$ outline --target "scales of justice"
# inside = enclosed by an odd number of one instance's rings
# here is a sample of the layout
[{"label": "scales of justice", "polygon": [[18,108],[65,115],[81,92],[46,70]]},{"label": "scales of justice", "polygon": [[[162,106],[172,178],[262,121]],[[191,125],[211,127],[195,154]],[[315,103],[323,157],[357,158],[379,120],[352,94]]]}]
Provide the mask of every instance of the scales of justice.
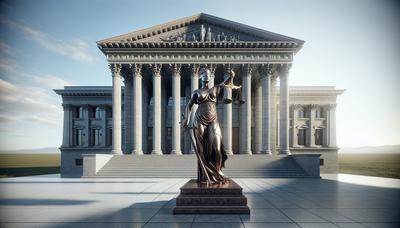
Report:
[{"label": "scales of justice", "polygon": [[[233,80],[236,74],[231,69],[223,82],[210,88],[209,83],[211,76],[210,70],[206,68],[200,69],[201,88],[193,92],[183,115],[182,125],[185,133],[189,134],[192,146],[197,157],[197,179],[193,179],[189,181],[181,188],[181,192],[176,201],[176,206],[174,209],[174,214],[195,214],[199,213],[232,214],[249,214],[250,210],[247,204],[247,198],[242,194],[242,189],[237,183],[225,176],[222,170],[228,157],[223,144],[222,135],[217,114],[217,98],[222,92],[224,104],[228,104],[234,101],[241,103],[246,102],[241,98],[241,85],[234,85]],[[234,100],[232,94],[236,95]],[[196,103],[198,109],[194,108]]]}]

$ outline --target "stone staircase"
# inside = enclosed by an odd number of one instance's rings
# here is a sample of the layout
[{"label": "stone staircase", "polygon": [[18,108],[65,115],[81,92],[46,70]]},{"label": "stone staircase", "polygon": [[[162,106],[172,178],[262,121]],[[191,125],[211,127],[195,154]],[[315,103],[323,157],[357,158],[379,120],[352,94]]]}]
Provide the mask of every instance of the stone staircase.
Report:
[{"label": "stone staircase", "polygon": [[[144,155],[140,156],[134,155],[115,155],[95,174],[95,177],[154,177],[167,178],[171,177],[188,178],[196,178],[197,163],[197,159],[195,155]],[[228,157],[225,168],[222,171],[229,177],[247,177],[251,178],[258,177],[291,177],[299,178],[316,177],[308,175],[304,169],[300,166],[292,156],[270,155],[233,155]]]}]

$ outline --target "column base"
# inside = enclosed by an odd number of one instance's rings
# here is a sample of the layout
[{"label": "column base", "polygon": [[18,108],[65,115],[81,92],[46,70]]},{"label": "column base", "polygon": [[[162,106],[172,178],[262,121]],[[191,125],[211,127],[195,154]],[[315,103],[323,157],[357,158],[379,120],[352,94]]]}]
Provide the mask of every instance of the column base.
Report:
[{"label": "column base", "polygon": [[143,151],[141,150],[132,150],[132,155],[143,155]]},{"label": "column base", "polygon": [[263,154],[272,155],[272,151],[270,150],[264,150],[260,152],[262,153],[260,154]]},{"label": "column base", "polygon": [[281,155],[290,155],[291,154],[289,149],[285,149],[287,150],[280,150],[279,153]]},{"label": "column base", "polygon": [[182,155],[182,154],[181,150],[173,150],[172,149],[171,154],[178,155]]},{"label": "column base", "polygon": [[226,154],[229,155],[233,155],[233,154],[232,150],[226,150]]},{"label": "column base", "polygon": [[122,153],[123,155],[122,150],[113,150],[112,149],[111,154],[116,155],[122,155]]},{"label": "column base", "polygon": [[252,152],[250,151],[241,151],[240,154],[248,155],[252,155]]},{"label": "column base", "polygon": [[154,155],[163,155],[162,151],[160,150],[152,150],[151,154]]}]

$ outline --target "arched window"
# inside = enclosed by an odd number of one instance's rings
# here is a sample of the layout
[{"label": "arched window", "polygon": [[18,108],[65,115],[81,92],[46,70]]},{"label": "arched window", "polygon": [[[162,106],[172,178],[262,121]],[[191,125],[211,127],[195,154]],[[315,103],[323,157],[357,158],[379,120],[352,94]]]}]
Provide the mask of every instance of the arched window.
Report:
[{"label": "arched window", "polygon": [[96,107],[95,109],[95,113],[94,117],[97,118],[101,118],[101,111],[100,107]]}]

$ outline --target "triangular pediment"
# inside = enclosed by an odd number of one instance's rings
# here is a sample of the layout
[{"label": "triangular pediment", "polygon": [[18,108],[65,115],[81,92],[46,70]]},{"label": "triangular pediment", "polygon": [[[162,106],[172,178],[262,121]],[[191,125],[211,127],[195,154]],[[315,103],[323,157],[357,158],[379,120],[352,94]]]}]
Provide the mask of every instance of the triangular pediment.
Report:
[{"label": "triangular pediment", "polygon": [[278,34],[221,18],[206,14],[202,13],[192,16],[183,18],[155,26],[145,29],[106,39],[96,42],[100,45],[110,43],[126,43],[169,42],[235,42],[239,41],[258,42],[293,42],[300,45],[304,43],[304,41]]}]

